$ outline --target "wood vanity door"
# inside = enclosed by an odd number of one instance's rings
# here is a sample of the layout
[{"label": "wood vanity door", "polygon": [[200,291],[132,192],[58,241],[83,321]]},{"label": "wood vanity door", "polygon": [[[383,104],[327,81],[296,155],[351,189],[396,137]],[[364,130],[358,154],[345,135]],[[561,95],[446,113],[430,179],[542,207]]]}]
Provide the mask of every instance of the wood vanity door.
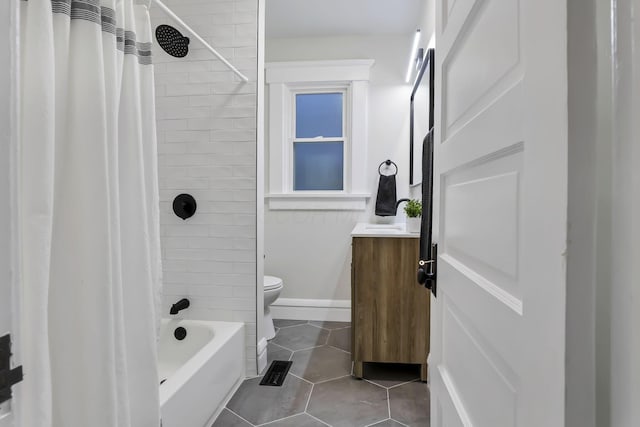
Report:
[{"label": "wood vanity door", "polygon": [[419,240],[412,238],[384,238],[354,237],[353,241],[352,282],[352,339],[353,359],[357,362],[387,362],[425,364],[429,349],[430,293],[416,282],[416,262],[419,258]]}]

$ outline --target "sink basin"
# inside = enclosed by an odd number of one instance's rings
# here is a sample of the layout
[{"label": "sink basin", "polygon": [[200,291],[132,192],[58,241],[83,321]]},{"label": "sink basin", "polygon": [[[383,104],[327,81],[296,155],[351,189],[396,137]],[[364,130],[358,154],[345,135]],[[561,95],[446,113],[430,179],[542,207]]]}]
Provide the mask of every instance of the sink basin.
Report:
[{"label": "sink basin", "polygon": [[404,227],[400,224],[366,224],[364,229],[372,229],[382,231],[387,230],[392,231],[396,231],[403,230]]},{"label": "sink basin", "polygon": [[358,223],[351,232],[351,236],[356,237],[382,237],[415,238],[419,237],[419,233],[407,233],[404,223],[391,223],[387,224],[373,223]]}]

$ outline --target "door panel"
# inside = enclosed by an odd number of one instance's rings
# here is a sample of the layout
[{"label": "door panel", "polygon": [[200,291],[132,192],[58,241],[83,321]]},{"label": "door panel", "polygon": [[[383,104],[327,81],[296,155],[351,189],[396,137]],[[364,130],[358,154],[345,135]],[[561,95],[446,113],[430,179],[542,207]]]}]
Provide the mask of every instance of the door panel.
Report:
[{"label": "door panel", "polygon": [[[443,301],[444,307],[442,326],[443,330],[442,353],[442,365],[458,391],[459,396],[477,424],[485,426],[507,427],[516,425],[517,378],[509,366],[493,348],[488,342],[481,342],[482,336],[469,320],[447,299]],[[477,399],[476,396],[486,396],[482,399]],[[468,362],[473,359],[473,363]]]},{"label": "door panel", "polygon": [[435,412],[432,412],[432,425],[442,427],[456,427],[460,426],[465,427],[471,425],[470,419],[465,407],[462,403],[458,392],[450,377],[449,372],[443,367],[438,367],[437,375],[433,375],[432,380],[432,390],[441,391],[436,400],[432,394],[431,407],[433,411],[435,405]]},{"label": "door panel", "polygon": [[[450,171],[460,167],[472,167],[474,163],[485,162],[494,157],[499,157],[514,151],[523,149],[524,107],[521,102],[524,98],[524,89],[521,75],[521,80],[515,83],[503,92],[494,101],[475,115],[474,119],[464,124],[464,126],[451,133],[448,138],[440,140],[438,145],[445,145],[455,151],[455,155],[438,159],[438,169]],[[436,110],[440,107],[436,104]],[[508,153],[502,153],[504,149]],[[482,141],[481,145],[478,141]]]},{"label": "door panel", "polygon": [[[489,348],[504,359],[510,361],[519,359],[522,355],[520,348],[513,344],[519,341],[519,333],[522,327],[522,311],[518,311],[516,305],[496,292],[492,293],[490,287],[491,283],[483,283],[483,279],[465,266],[446,256],[439,260],[442,266],[439,270],[439,283],[446,284],[447,290],[442,297],[438,296],[439,304],[442,304],[443,318],[447,304],[456,307],[455,312],[462,313],[469,319],[473,319],[473,331],[479,331],[476,335],[478,340],[486,343],[485,347]],[[492,309],[490,316],[486,311],[488,307]],[[442,337],[443,342],[446,337]]]},{"label": "door panel", "polygon": [[502,156],[456,171],[442,178],[442,215],[447,221],[443,225],[443,242],[446,252],[511,293],[518,295],[518,257],[520,236],[518,220],[520,209],[522,165],[521,151]]},{"label": "door panel", "polygon": [[446,427],[459,425],[488,427],[561,426],[564,421],[564,348],[566,213],[567,150],[566,69],[566,0],[452,0],[436,2],[436,127],[435,180],[438,207],[437,226],[439,240],[438,297],[432,301],[431,379],[433,425]]},{"label": "door panel", "polygon": [[[518,2],[513,0],[483,0],[469,3],[471,7],[458,32],[450,31],[443,36],[443,46],[449,53],[442,63],[442,89],[443,97],[442,124],[443,140],[496,98],[496,92],[504,91],[504,87],[514,78],[508,74],[521,74],[520,59],[520,44],[518,10]],[[482,58],[491,58],[489,61]]]}]

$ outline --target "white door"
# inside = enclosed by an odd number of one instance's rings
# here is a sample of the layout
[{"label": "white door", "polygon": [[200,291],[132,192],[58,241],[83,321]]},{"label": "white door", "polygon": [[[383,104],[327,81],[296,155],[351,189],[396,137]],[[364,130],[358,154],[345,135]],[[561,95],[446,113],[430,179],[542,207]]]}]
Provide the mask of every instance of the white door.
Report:
[{"label": "white door", "polygon": [[551,427],[564,425],[565,265],[567,190],[567,103],[566,0],[438,0],[436,11],[436,201],[439,248],[437,298],[432,301],[432,321],[430,371],[432,386],[432,426],[520,427],[524,426]]},{"label": "white door", "polygon": [[[15,54],[17,43],[16,33],[17,27],[17,0],[0,1],[0,55],[3,59],[0,63],[0,337],[10,333],[14,338],[16,326],[13,322],[15,315],[13,304],[15,286],[15,276],[12,272],[15,259],[13,245],[15,241],[11,233],[16,230],[13,223],[15,212],[15,204],[12,197],[15,180],[11,178],[15,171],[11,166],[11,162],[15,160],[15,142],[17,126],[16,115],[15,91],[17,87],[16,72],[17,58]],[[14,418],[11,408],[11,400],[0,404],[0,427],[14,426]],[[3,365],[0,361],[0,371]]]}]

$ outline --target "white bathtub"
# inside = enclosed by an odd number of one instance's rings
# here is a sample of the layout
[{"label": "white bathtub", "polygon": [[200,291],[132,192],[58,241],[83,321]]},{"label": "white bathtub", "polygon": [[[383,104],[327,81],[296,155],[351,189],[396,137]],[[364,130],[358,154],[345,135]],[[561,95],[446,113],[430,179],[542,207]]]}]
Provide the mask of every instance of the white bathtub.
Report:
[{"label": "white bathtub", "polygon": [[[163,319],[161,325],[158,360],[160,379],[165,380],[160,386],[160,399],[162,422],[163,427],[208,427],[212,421],[219,413],[228,399],[245,378],[244,323]],[[179,327],[186,328],[187,336],[181,341],[174,337],[174,331]]]}]

